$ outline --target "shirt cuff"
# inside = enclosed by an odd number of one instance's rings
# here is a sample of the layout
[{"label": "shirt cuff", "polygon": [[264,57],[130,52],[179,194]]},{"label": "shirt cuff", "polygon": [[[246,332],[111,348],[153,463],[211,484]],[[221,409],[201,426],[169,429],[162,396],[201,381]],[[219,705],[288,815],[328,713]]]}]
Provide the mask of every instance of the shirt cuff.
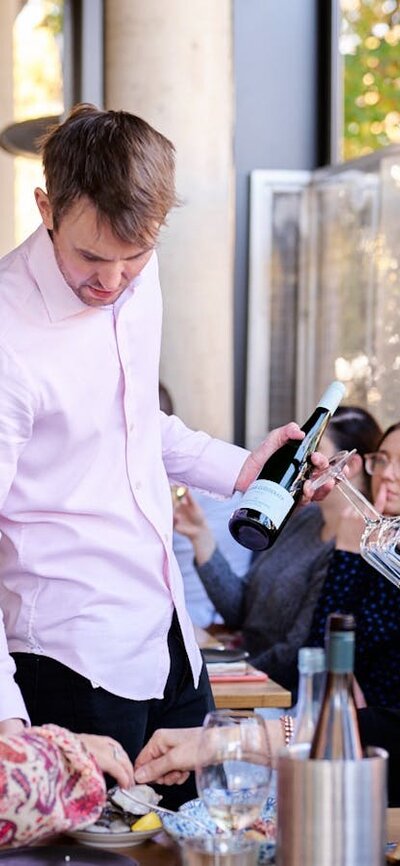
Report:
[{"label": "shirt cuff", "polygon": [[5,682],[0,691],[0,721],[4,721],[10,719],[21,719],[25,725],[30,725],[30,719],[20,690],[14,680],[10,682]]}]

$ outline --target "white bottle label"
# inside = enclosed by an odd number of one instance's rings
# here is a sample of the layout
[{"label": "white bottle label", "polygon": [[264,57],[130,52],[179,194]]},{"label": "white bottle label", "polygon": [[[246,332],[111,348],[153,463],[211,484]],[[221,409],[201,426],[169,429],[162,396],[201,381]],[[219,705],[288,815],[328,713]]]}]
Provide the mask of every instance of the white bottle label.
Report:
[{"label": "white bottle label", "polygon": [[249,508],[260,512],[264,515],[270,518],[276,528],[279,528],[281,524],[293,506],[293,498],[286,489],[271,480],[263,479],[258,479],[250,485],[248,489],[244,494],[240,503],[240,508]]}]

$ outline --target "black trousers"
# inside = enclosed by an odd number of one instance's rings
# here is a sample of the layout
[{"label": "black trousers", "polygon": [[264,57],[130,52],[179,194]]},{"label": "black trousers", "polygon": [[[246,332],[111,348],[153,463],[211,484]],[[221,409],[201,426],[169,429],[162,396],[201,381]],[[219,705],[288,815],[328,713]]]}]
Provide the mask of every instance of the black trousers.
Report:
[{"label": "black trousers", "polygon": [[[32,725],[54,723],[79,733],[103,734],[113,737],[120,742],[133,762],[143,746],[158,727],[192,727],[201,724],[206,713],[215,708],[207,673],[203,666],[198,689],[194,688],[191,671],[178,621],[175,613],[168,636],[171,667],[163,698],[137,701],[117,696],[100,687],[94,688],[89,680],[55,660],[46,656],[17,652],[13,654],[17,669],[15,678],[22,691]],[[193,773],[187,782],[180,786],[156,786],[163,796],[162,805],[175,809],[184,802],[197,796]],[[111,785],[116,783],[112,780],[108,780]]]}]

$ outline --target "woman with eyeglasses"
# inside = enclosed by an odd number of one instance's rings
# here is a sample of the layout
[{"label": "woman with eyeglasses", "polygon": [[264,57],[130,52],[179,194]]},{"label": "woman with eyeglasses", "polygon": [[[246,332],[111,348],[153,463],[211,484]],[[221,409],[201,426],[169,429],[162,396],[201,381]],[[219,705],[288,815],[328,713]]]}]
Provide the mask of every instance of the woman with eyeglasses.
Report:
[{"label": "woman with eyeglasses", "polygon": [[[326,577],[315,609],[307,645],[323,645],[326,618],[332,611],[352,612],[356,619],[356,641],[355,674],[367,704],[382,707],[400,707],[400,591],[386,578],[379,573],[360,556],[359,549],[360,540],[364,524],[350,507],[344,512],[337,531],[335,549],[331,557]],[[365,469],[371,480],[371,497],[378,511],[390,517],[400,515],[400,422],[389,427],[383,435],[375,451],[364,455]]]}]

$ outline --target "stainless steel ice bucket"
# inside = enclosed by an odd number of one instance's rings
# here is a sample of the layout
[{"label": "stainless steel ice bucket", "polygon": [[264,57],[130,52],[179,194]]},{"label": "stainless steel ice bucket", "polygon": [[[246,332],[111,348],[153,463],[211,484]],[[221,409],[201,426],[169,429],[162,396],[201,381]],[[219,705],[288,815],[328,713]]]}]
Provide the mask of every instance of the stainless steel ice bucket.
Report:
[{"label": "stainless steel ice bucket", "polygon": [[321,760],[308,760],[308,746],[299,745],[287,748],[278,759],[277,866],[359,866],[382,866],[384,860],[387,796],[387,752],[377,748],[368,748],[365,759],[359,761]]}]

